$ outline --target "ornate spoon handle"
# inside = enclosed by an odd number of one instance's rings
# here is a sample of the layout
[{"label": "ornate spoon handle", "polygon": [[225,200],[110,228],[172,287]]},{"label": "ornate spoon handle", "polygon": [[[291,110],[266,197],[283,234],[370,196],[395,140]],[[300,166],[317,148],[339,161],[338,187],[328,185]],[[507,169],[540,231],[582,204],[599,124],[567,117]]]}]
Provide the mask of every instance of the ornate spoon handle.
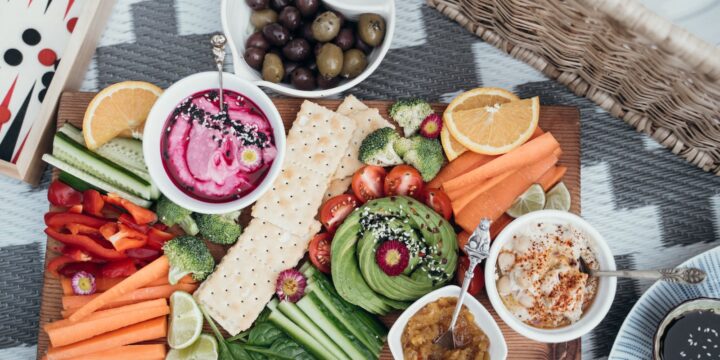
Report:
[{"label": "ornate spoon handle", "polygon": [[649,270],[629,270],[607,271],[593,271],[591,275],[598,276],[611,276],[631,278],[660,280],[672,282],[696,284],[704,281],[706,274],[704,271],[696,268],[665,268],[667,269]]}]

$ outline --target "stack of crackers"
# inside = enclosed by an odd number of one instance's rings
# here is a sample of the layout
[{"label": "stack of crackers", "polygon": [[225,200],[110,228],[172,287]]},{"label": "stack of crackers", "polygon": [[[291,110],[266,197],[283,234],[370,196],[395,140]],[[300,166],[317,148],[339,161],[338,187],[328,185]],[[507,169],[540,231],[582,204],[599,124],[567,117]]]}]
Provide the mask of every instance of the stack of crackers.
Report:
[{"label": "stack of crackers", "polygon": [[317,212],[324,199],[345,192],[349,187],[353,174],[363,165],[358,159],[360,143],[371,132],[379,128],[393,126],[379,114],[379,110],[368,107],[353,96],[348,96],[335,112],[309,101],[304,101],[287,137],[287,149],[282,170],[271,189],[258,200],[252,210],[252,219],[234,246],[230,249],[212,274],[194,294],[208,312],[225,330],[234,335],[249,328],[274,294],[277,277],[282,270],[295,267],[304,255],[310,240],[320,230],[321,225],[316,219]]}]

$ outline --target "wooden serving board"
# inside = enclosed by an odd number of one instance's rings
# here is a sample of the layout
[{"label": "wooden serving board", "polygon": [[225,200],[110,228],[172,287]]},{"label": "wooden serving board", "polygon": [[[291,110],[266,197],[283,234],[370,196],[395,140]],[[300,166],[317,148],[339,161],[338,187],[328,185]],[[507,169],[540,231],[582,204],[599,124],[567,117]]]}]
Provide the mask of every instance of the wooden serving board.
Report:
[{"label": "wooden serving board", "polygon": [[[568,167],[567,173],[563,179],[571,194],[572,200],[572,212],[579,214],[581,209],[580,198],[580,134],[579,111],[575,107],[552,106],[542,106],[539,123],[541,128],[552,133],[560,143],[563,151],[559,164]],[[509,351],[508,359],[580,359],[580,339],[571,342],[556,344],[545,344],[530,340],[513,331],[497,316],[484,293],[477,297],[496,319],[505,336]],[[46,353],[48,346],[48,337],[41,327],[45,324],[60,319],[62,291],[59,280],[45,273],[40,314],[40,326],[38,338],[38,360]],[[95,93],[65,92],[61,98],[57,118],[58,126],[68,122],[80,127],[87,106]],[[283,119],[286,132],[290,129],[303,99],[276,98],[274,102]],[[392,102],[388,101],[373,100],[364,102],[370,107],[378,108],[383,116],[389,119],[387,111]],[[319,100],[315,102],[334,110],[340,105],[341,100]],[[56,244],[56,240],[48,239],[46,257],[46,261],[58,255],[49,249]],[[218,259],[226,252],[222,246],[210,244],[214,256]],[[390,327],[399,313],[383,316],[383,321]],[[381,359],[393,359],[386,345],[381,355]],[[434,109],[441,114],[446,105],[442,104],[434,104]],[[249,221],[249,209],[241,216],[241,222]],[[58,171],[54,169],[53,177],[58,176]]]}]

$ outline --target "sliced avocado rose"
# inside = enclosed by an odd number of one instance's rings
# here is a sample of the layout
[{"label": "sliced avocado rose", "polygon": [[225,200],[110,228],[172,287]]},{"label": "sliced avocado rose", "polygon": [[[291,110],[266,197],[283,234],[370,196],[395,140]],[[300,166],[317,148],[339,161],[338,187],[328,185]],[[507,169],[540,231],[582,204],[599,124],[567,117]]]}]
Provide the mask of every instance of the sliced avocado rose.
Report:
[{"label": "sliced avocado rose", "polygon": [[442,286],[453,276],[458,259],[456,235],[450,223],[424,204],[406,196],[395,196],[370,201],[347,217],[334,236],[331,247],[332,261],[331,270],[336,289],[345,300],[376,314],[384,314],[395,309],[405,309],[415,300],[429,292]]}]

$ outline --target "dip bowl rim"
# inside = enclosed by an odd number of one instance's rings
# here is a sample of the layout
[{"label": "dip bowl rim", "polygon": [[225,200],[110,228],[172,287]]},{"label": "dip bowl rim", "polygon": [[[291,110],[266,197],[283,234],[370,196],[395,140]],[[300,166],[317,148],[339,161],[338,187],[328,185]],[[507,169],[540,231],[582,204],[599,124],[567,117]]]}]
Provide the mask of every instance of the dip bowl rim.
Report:
[{"label": "dip bowl rim", "polygon": [[[443,297],[458,297],[462,288],[456,285],[448,285],[428,293],[417,300],[409,307],[402,312],[390,329],[388,336],[388,344],[394,359],[399,360],[404,360],[404,355],[401,340],[402,334],[410,318],[426,305]],[[473,296],[465,296],[464,304],[470,312],[474,315],[476,324],[488,337],[490,342],[490,358],[494,360],[505,359],[507,356],[508,348],[503,334],[499,326],[496,321],[487,309]]]},{"label": "dip bowl rim", "polygon": [[[669,324],[674,320],[684,315],[689,312],[697,310],[701,310],[720,309],[720,298],[703,296],[692,299],[689,299],[682,302],[668,311],[661,319],[653,336],[653,359],[658,360],[662,359],[661,352],[661,340],[666,331]],[[710,306],[710,303],[714,303],[714,306]]]},{"label": "dip bowl rim", "polygon": [[569,325],[552,329],[539,328],[527,324],[518,319],[507,309],[499,295],[496,285],[496,263],[501,248],[512,239],[512,235],[520,228],[538,220],[556,221],[575,226],[586,234],[592,242],[594,253],[602,270],[616,270],[614,257],[607,243],[597,229],[580,216],[567,212],[555,210],[541,210],[526,214],[512,221],[493,241],[489,256],[485,261],[485,287],[489,299],[493,307],[502,320],[511,328],[523,336],[536,341],[547,343],[560,343],[577,339],[593,330],[605,317],[609,311],[615,297],[618,280],[614,277],[600,277],[595,297],[589,307],[578,321]]},{"label": "dip bowl rim", "polygon": [[201,91],[217,89],[218,75],[217,71],[208,71],[193,74],[179,80],[164,90],[153,106],[145,122],[143,146],[143,152],[150,176],[162,194],[175,203],[184,208],[198,213],[209,214],[220,214],[240,210],[250,205],[269,189],[280,173],[285,154],[286,138],[284,123],[276,107],[270,98],[256,85],[231,73],[223,73],[224,89],[239,93],[247,97],[261,109],[272,127],[277,154],[265,177],[254,190],[235,200],[224,202],[209,202],[198,199],[187,194],[177,187],[166,170],[162,159],[160,141],[166,123],[171,113],[182,100]]}]

